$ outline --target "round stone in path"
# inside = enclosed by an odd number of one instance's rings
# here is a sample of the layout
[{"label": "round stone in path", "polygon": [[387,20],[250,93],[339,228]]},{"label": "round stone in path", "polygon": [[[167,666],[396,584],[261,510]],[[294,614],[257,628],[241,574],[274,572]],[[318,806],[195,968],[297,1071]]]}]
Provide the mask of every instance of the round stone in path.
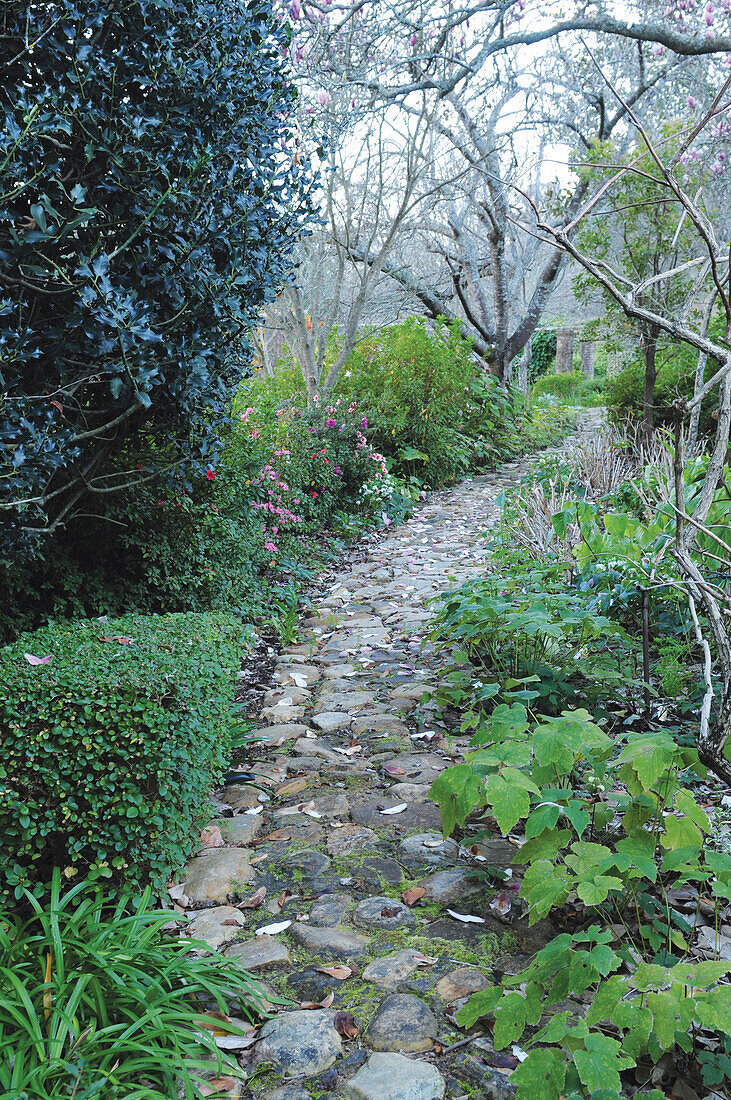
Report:
[{"label": "round stone in path", "polygon": [[225,956],[236,958],[246,970],[259,971],[271,969],[287,965],[290,961],[287,946],[273,936],[264,935],[260,937],[232,945],[224,952]]},{"label": "round stone in path", "polygon": [[375,1016],[369,1024],[364,1037],[365,1045],[373,1050],[409,1053],[430,1050],[438,1033],[437,1019],[427,1005],[419,998],[410,994],[392,994],[384,999]]},{"label": "round stone in path", "polygon": [[311,1094],[301,1086],[296,1084],[283,1086],[267,1093],[264,1100],[311,1100]]},{"label": "round stone in path", "polygon": [[379,841],[376,833],[368,828],[356,825],[347,825],[342,828],[332,831],[329,835],[327,841],[327,850],[330,855],[336,857],[345,855],[355,851],[376,847]]},{"label": "round stone in path", "polygon": [[230,895],[238,894],[242,886],[250,882],[254,874],[254,869],[250,863],[250,852],[239,848],[215,848],[196,858],[188,865],[184,893],[192,903],[209,902],[226,903]]},{"label": "round stone in path", "polygon": [[237,935],[240,927],[245,924],[245,916],[234,906],[217,906],[212,908],[199,911],[192,920],[188,928],[189,934],[193,938],[202,940],[212,948],[217,949]]},{"label": "round stone in path", "polygon": [[316,925],[330,927],[339,924],[352,902],[351,896],[347,894],[325,894],[315,900],[310,910],[310,921]]},{"label": "round stone in path", "polygon": [[404,949],[390,955],[384,956],[375,960],[363,969],[362,978],[387,990],[396,990],[402,983],[406,981],[419,966],[419,960],[424,958],[421,954],[411,949]]},{"label": "round stone in path", "polygon": [[369,944],[368,938],[339,928],[320,927],[305,923],[295,922],[288,931],[295,941],[322,958],[346,961],[360,957],[367,951]]},{"label": "round stone in path", "polygon": [[313,723],[320,729],[325,732],[332,732],[345,729],[351,725],[352,721],[352,717],[346,713],[342,712],[323,712],[313,717]]},{"label": "round stone in path", "polygon": [[431,832],[411,835],[405,838],[399,844],[399,860],[407,869],[416,870],[426,867],[444,867],[454,863],[458,855],[458,846],[451,838],[443,839],[440,833]]},{"label": "round stone in path", "polygon": [[410,1059],[396,1053],[372,1053],[366,1064],[343,1087],[343,1095],[350,1100],[439,1100],[445,1095],[445,1082],[438,1070],[429,1063]]},{"label": "round stone in path", "polygon": [[299,872],[305,878],[314,878],[328,870],[331,864],[329,857],[313,849],[306,849],[286,856],[281,862],[280,866],[282,871],[286,873]]},{"label": "round stone in path", "polygon": [[415,917],[412,911],[400,901],[392,898],[375,896],[366,898],[359,902],[353,913],[353,923],[359,927],[393,930],[401,927],[411,928],[415,926]]},{"label": "round stone in path", "polygon": [[260,1037],[255,1049],[258,1060],[271,1062],[286,1076],[314,1076],[326,1070],[336,1061],[342,1050],[340,1037],[333,1024],[334,1013],[324,1010],[293,1010],[266,1022],[261,1029]]},{"label": "round stone in path", "polygon": [[490,984],[487,978],[477,968],[467,967],[461,967],[451,972],[440,979],[436,986],[436,993],[448,1004],[460,999],[485,988]]},{"label": "round stone in path", "polygon": [[210,824],[220,828],[223,839],[226,844],[232,846],[246,846],[251,842],[261,829],[262,817],[258,815],[240,814],[234,817],[217,819]]},{"label": "round stone in path", "polygon": [[381,811],[400,805],[407,801],[394,798],[390,791],[379,798],[367,800],[351,806],[351,818],[359,825],[380,831],[403,832],[412,829],[433,829],[441,826],[441,818],[438,806],[430,802],[406,803],[406,809],[396,814],[385,814]]},{"label": "round stone in path", "polygon": [[305,736],[308,730],[308,726],[292,722],[294,723],[280,723],[258,729],[253,735],[257,740],[261,739],[260,743],[265,746],[272,747],[280,744],[287,740],[294,740]]},{"label": "round stone in path", "polygon": [[461,868],[457,867],[436,872],[421,880],[419,885],[425,889],[425,900],[444,906],[449,906],[468,895],[478,892],[480,888],[479,884],[475,882],[469,872]]}]

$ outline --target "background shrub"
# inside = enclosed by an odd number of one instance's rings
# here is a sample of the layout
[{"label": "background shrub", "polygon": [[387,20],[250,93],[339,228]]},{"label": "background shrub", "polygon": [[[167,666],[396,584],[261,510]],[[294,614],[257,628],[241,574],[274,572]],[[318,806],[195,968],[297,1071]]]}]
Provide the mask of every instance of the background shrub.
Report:
[{"label": "background shrub", "polygon": [[559,398],[569,404],[578,405],[589,405],[602,403],[605,385],[604,380],[599,378],[589,379],[580,370],[575,372],[558,374],[552,373],[543,375],[537,379],[532,388],[532,397],[539,398],[548,395]]},{"label": "background shrub", "polygon": [[[658,369],[655,390],[654,420],[657,426],[671,426],[674,421],[672,406],[677,397],[690,398],[693,393],[695,373],[697,364],[695,355],[683,345],[678,344],[662,350],[658,357]],[[606,381],[606,403],[614,422],[636,424],[642,420],[644,377],[644,363],[639,355],[620,372]],[[700,425],[701,433],[705,434],[713,430],[712,415],[718,400],[710,396],[703,402]],[[705,378],[710,378],[716,366],[711,362],[706,365]]]},{"label": "background shrub", "polygon": [[15,644],[0,651],[0,842],[8,855],[1,872],[6,886],[29,884],[40,892],[54,865],[102,876],[124,873],[131,882],[163,883],[171,869],[181,867],[195,843],[195,827],[206,818],[209,791],[224,770],[234,724],[233,685],[248,632],[233,616],[180,614],[163,617],[135,616],[113,620],[64,623],[22,636]]}]

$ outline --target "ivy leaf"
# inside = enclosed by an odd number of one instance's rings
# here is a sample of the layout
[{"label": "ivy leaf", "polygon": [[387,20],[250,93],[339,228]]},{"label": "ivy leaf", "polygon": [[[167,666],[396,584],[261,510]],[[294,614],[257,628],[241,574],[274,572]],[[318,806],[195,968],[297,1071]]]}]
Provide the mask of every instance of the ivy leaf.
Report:
[{"label": "ivy leaf", "polygon": [[517,1100],[560,1100],[566,1076],[566,1059],[559,1050],[539,1049],[530,1052],[527,1058],[517,1066],[511,1077],[511,1082],[517,1086]]},{"label": "ivy leaf", "polygon": [[628,991],[628,983],[626,979],[615,975],[599,985],[590,1004],[585,1017],[587,1024],[595,1024],[605,1021],[613,1020],[614,1011]]},{"label": "ivy leaf", "polygon": [[537,807],[532,811],[525,824],[525,835],[528,840],[538,836],[547,829],[552,830],[555,826],[560,815],[561,807],[555,803],[543,803]]},{"label": "ivy leaf", "polygon": [[655,842],[652,835],[643,831],[639,831],[632,836],[618,841],[616,845],[617,850],[630,859],[629,876],[635,878],[641,875],[654,883],[657,879],[658,869],[655,857]]},{"label": "ivy leaf", "polygon": [[579,1077],[583,1084],[592,1092],[599,1089],[611,1089],[619,1094],[621,1087],[619,1071],[634,1064],[634,1059],[622,1053],[621,1046],[617,1041],[598,1033],[593,1033],[586,1037],[585,1050],[575,1050],[574,1060]]},{"label": "ivy leaf", "polygon": [[681,818],[670,816],[665,820],[666,828],[661,838],[661,845],[667,850],[676,851],[688,848],[700,849],[703,839],[700,829],[687,817]]},{"label": "ivy leaf", "polygon": [[710,823],[705,812],[698,804],[688,790],[681,788],[676,792],[675,799],[675,809],[684,814],[703,832],[707,833],[710,829]]}]

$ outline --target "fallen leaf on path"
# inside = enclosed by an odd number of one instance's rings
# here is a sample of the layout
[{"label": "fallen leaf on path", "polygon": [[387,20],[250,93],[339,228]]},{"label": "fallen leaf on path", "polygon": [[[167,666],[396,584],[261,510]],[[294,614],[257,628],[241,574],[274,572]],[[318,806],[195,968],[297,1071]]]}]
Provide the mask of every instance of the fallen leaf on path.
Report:
[{"label": "fallen leaf on path", "polygon": [[348,748],[343,748],[336,746],[333,747],[335,752],[339,753],[346,756],[352,756],[360,753],[363,747],[359,745],[354,745]]},{"label": "fallen leaf on path", "polygon": [[255,936],[266,935],[275,935],[291,926],[292,922],[291,920],[285,920],[285,921],[263,926],[255,931]]},{"label": "fallen leaf on path", "polygon": [[408,807],[406,803],[402,803],[395,806],[381,809],[378,811],[383,815],[392,815],[399,814],[406,810]]},{"label": "fallen leaf on path", "polygon": [[435,964],[437,961],[437,957],[433,957],[418,953],[415,952],[412,956],[413,961],[419,966],[429,966]]},{"label": "fallen leaf on path", "polygon": [[424,840],[423,843],[423,847],[433,849],[442,847],[444,842],[441,840]]},{"label": "fallen leaf on path", "polygon": [[333,966],[325,966],[317,967],[318,971],[326,974],[340,981],[347,980],[354,972],[351,967],[343,965],[335,965]]},{"label": "fallen leaf on path", "polygon": [[402,900],[406,905],[411,906],[415,904],[415,902],[424,897],[426,892],[424,888],[420,887],[411,887],[403,892],[402,896]]},{"label": "fallen leaf on path", "polygon": [[288,899],[295,896],[294,892],[287,888],[284,889],[277,898],[277,903],[281,909],[285,904]]},{"label": "fallen leaf on path", "polygon": [[41,658],[29,653],[25,653],[24,656],[27,662],[33,666],[37,666],[49,664],[54,654],[48,654]]},{"label": "fallen leaf on path", "polygon": [[481,917],[469,914],[461,914],[447,908],[447,912],[455,919],[465,923],[476,923],[483,924],[485,923],[485,919]]},{"label": "fallen leaf on path", "polygon": [[202,1097],[211,1097],[218,1096],[223,1093],[229,1093],[237,1086],[237,1080],[231,1077],[219,1077],[206,1081],[200,1081],[195,1084]]},{"label": "fallen leaf on path", "polygon": [[210,825],[201,830],[200,839],[202,847],[210,848],[223,846],[224,842],[221,831],[220,826]]},{"label": "fallen leaf on path", "polygon": [[335,1014],[333,1022],[336,1031],[342,1036],[347,1039],[352,1039],[356,1038],[359,1032],[359,1026],[352,1014],[344,1011],[340,1011]]},{"label": "fallen leaf on path", "polygon": [[328,1008],[332,1005],[334,998],[334,994],[331,990],[321,1002],[306,1002],[300,1003],[299,1008],[302,1010],[313,1010],[323,1008]]},{"label": "fallen leaf on path", "polygon": [[307,677],[300,673],[290,672],[289,677],[297,687],[302,688],[307,688]]},{"label": "fallen leaf on path", "polygon": [[267,891],[265,886],[261,886],[254,894],[240,903],[238,908],[251,909],[258,908],[263,902],[266,896]]},{"label": "fallen leaf on path", "polygon": [[511,910],[511,901],[510,897],[507,893],[503,892],[494,897],[490,902],[490,908],[505,917]]},{"label": "fallen leaf on path", "polygon": [[397,765],[393,764],[386,764],[383,769],[385,773],[391,776],[397,776],[406,774],[406,770]]},{"label": "fallen leaf on path", "polygon": [[255,816],[263,812],[263,805],[257,805],[259,806],[252,807],[244,811],[245,815]]},{"label": "fallen leaf on path", "polygon": [[115,642],[121,645],[128,645],[132,644],[133,640],[131,637],[121,636],[102,636],[99,641],[106,642]]},{"label": "fallen leaf on path", "polygon": [[390,918],[397,917],[401,911],[398,907],[383,907],[381,911],[381,916],[386,918]]},{"label": "fallen leaf on path", "polygon": [[173,901],[178,902],[185,907],[189,904],[189,900],[185,893],[184,884],[178,884],[168,889],[168,894]]}]

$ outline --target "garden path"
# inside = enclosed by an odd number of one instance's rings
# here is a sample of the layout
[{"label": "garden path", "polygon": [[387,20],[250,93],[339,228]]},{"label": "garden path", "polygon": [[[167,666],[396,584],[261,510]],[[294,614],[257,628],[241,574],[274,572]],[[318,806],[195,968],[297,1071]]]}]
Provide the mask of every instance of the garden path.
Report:
[{"label": "garden path", "polygon": [[[459,761],[469,740],[449,729],[449,714],[440,714],[430,698],[449,659],[428,642],[429,600],[484,569],[498,493],[520,479],[531,460],[522,460],[431,495],[407,523],[372,538],[312,594],[313,605],[296,638],[279,655],[259,712],[258,787],[243,782],[219,792],[220,816],[204,830],[205,848],[190,864],[179,900],[193,918],[190,932],[241,963],[263,983],[266,996],[289,998],[240,1057],[249,1077],[244,1086],[231,1084],[230,1095],[277,1100],[303,1100],[322,1095],[355,1100],[428,1100],[444,1096],[511,1097],[510,1058],[494,1053],[485,1038],[449,1049],[463,1037],[453,1018],[465,998],[541,944],[547,931],[505,912],[509,897],[479,878],[480,866],[510,868],[516,849],[500,836],[470,848],[442,839],[439,809],[429,798],[430,783],[443,769]],[[595,430],[596,415],[584,420],[585,430]]]}]

